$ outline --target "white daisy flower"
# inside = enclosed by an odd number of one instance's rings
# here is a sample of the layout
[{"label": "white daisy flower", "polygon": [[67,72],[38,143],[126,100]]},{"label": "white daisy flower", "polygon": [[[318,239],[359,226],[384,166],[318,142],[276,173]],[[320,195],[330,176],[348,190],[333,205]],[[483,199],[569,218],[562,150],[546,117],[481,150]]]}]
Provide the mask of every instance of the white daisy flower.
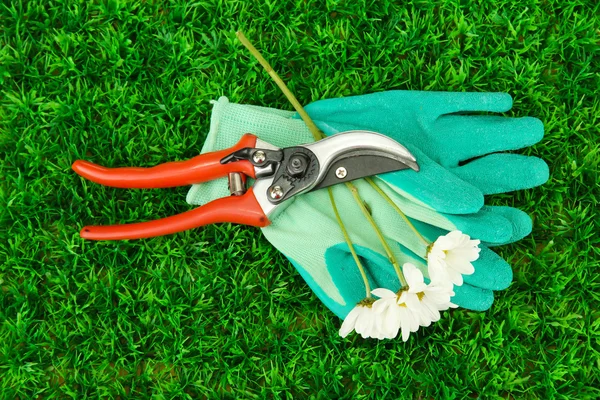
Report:
[{"label": "white daisy flower", "polygon": [[416,332],[419,326],[418,317],[404,304],[398,304],[399,295],[388,289],[383,288],[379,288],[372,291],[371,293],[381,298],[374,303],[373,308],[378,317],[378,328],[385,338],[391,339],[396,337],[401,330],[403,341],[407,341],[411,332]]},{"label": "white daisy flower", "polygon": [[456,308],[457,306],[449,301],[454,295],[453,286],[448,284],[438,285],[434,283],[426,284],[422,273],[415,265],[406,262],[403,266],[403,272],[409,288],[399,296],[398,303],[403,303],[418,316],[419,325],[428,327],[431,323],[440,320],[440,315],[439,311],[445,310],[451,307]]},{"label": "white daisy flower", "polygon": [[461,286],[463,283],[463,279],[462,275],[469,275],[474,272],[474,268],[471,263],[479,258],[480,248],[479,249],[480,240],[471,240],[469,236],[459,231],[452,231],[447,234],[438,238],[430,248],[427,255],[428,265],[428,271],[432,282],[439,285],[443,285],[451,282],[455,285]]},{"label": "white daisy flower", "polygon": [[449,301],[454,296],[453,285],[426,284],[423,275],[419,269],[410,263],[406,263],[403,267],[403,272],[409,288],[396,293],[386,288],[378,288],[372,291],[372,294],[380,298],[373,304],[372,308],[376,316],[376,331],[382,336],[389,339],[394,338],[401,332],[402,340],[406,342],[412,332],[416,332],[420,326],[427,326],[440,319],[440,311],[456,306]]},{"label": "white daisy flower", "polygon": [[377,327],[377,316],[372,307],[375,301],[373,298],[365,298],[355,306],[345,318],[339,332],[339,335],[344,338],[351,332],[354,330],[364,338],[368,338],[371,337],[380,339],[383,338]]}]

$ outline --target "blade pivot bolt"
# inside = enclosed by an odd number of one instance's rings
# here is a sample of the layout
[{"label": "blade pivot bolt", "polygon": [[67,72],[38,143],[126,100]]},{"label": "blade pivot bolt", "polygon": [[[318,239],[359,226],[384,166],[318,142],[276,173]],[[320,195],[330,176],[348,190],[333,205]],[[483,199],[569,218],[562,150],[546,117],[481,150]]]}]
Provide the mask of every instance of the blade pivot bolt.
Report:
[{"label": "blade pivot bolt", "polygon": [[347,171],[344,167],[340,167],[338,168],[337,168],[335,173],[338,178],[341,179],[345,178],[347,175]]},{"label": "blade pivot bolt", "polygon": [[308,167],[310,161],[307,156],[301,153],[297,153],[292,156],[287,166],[287,172],[291,177],[296,178],[301,178],[305,173]]}]

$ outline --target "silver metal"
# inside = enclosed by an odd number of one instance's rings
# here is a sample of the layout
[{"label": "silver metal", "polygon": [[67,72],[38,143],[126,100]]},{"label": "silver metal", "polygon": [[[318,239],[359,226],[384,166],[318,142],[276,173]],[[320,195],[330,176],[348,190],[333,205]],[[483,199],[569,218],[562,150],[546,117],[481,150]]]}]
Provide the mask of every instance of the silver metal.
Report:
[{"label": "silver metal", "polygon": [[273,184],[273,177],[256,180],[252,188],[257,201],[262,209],[265,215],[270,218],[274,212],[281,205],[272,204],[268,199],[268,194],[270,186]]},{"label": "silver metal", "polygon": [[[312,150],[319,159],[320,167],[318,183],[329,168],[326,167],[334,162],[337,158],[348,153],[355,152],[359,155],[368,150],[368,154],[387,156],[404,163],[415,171],[419,170],[415,157],[403,146],[385,136],[369,131],[350,131],[337,134],[316,142],[302,146]],[[271,221],[292,202],[285,201],[277,204],[270,203],[269,198],[274,178],[273,175],[255,180],[253,187],[253,192],[262,210]],[[256,147],[265,149],[278,150],[279,148],[257,138]],[[258,173],[266,168],[255,166],[255,171]]]},{"label": "silver metal", "polygon": [[271,188],[270,187],[269,193],[272,199],[280,199],[284,194],[283,189],[279,186],[275,186]]},{"label": "silver metal", "polygon": [[335,173],[338,178],[342,179],[346,177],[347,176],[347,172],[346,168],[342,167],[338,167]]},{"label": "silver metal", "polygon": [[[272,167],[270,166],[265,167],[265,166],[259,167],[261,166],[254,166],[255,176],[259,177],[272,175]],[[269,143],[261,140],[258,138],[254,147],[269,150],[280,150],[280,148]]]},{"label": "silver metal", "polygon": [[245,185],[243,181],[241,173],[234,172],[228,174],[228,179],[230,194],[234,196],[239,196],[243,195],[246,191]]},{"label": "silver metal", "polygon": [[254,153],[252,158],[255,163],[262,163],[266,160],[266,156],[265,152],[259,150]]},{"label": "silver metal", "polygon": [[264,141],[259,138],[257,138],[255,146],[257,148],[265,149],[270,150],[279,150],[280,148],[276,146]]},{"label": "silver metal", "polygon": [[414,156],[403,146],[397,142],[381,134],[371,131],[358,130],[342,132],[328,137],[313,143],[301,145],[313,152],[319,161],[319,174],[315,182],[315,186],[321,181],[332,163],[341,158],[349,156],[353,153],[357,156],[368,154],[392,159],[404,164],[415,171],[419,171],[419,167]]}]

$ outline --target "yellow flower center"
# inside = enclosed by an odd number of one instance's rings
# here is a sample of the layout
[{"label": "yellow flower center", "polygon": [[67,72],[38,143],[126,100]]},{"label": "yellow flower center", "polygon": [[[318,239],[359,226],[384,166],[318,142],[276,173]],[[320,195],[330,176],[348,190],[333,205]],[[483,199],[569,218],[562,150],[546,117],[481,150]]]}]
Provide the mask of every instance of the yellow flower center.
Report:
[{"label": "yellow flower center", "polygon": [[371,308],[375,301],[375,299],[371,298],[365,298],[358,303],[358,305],[364,307]]},{"label": "yellow flower center", "polygon": [[430,243],[426,248],[426,257],[428,256],[431,251],[433,247],[434,243]]}]

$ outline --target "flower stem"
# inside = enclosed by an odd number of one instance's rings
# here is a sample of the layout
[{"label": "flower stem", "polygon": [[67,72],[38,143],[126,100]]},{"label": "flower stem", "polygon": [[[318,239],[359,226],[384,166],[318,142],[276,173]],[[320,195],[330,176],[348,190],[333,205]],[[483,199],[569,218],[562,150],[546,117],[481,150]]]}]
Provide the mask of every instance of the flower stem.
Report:
[{"label": "flower stem", "polygon": [[[236,34],[240,41],[259,62],[279,87],[301,117],[311,132],[316,142],[326,136],[318,128],[283,81],[259,52],[245,36],[240,30]],[[408,288],[408,285],[397,261],[379,228],[369,212],[366,208],[356,188],[351,183],[347,182],[346,185],[350,190],[361,210],[377,234],[387,254],[390,261],[394,267],[399,278],[403,289]],[[342,232],[364,281],[367,292],[367,298],[371,297],[369,283],[362,265],[354,249],[354,247],[342,221],[339,214],[331,188],[329,188],[329,194],[333,209]]]},{"label": "flower stem", "polygon": [[402,211],[386,193],[381,189],[377,183],[373,181],[371,177],[366,177],[365,180],[385,199],[404,220],[411,229],[420,240],[428,247],[431,245],[431,242],[424,238],[408,218]]},{"label": "flower stem", "polygon": [[237,31],[236,35],[240,41],[259,62],[281,90],[301,117],[311,132],[316,142],[326,136],[318,128],[299,102],[294,95],[257,49],[252,44],[245,36],[242,31]]},{"label": "flower stem", "polygon": [[389,260],[393,266],[397,274],[401,284],[401,291],[409,287],[404,276],[401,270],[398,262],[381,231],[363,202],[359,195],[358,190],[351,182],[345,182],[346,185],[350,190],[356,202],[371,225],[375,231],[380,241],[384,248]]},{"label": "flower stem", "polygon": [[331,187],[329,187],[328,192],[332,207],[338,223],[342,231],[344,237],[357,266],[360,272],[364,282],[366,291],[366,298],[371,298],[371,291],[369,281],[366,275],[364,268],[357,255],[352,242],[347,231],[343,222],[339,214],[335,201]]}]

